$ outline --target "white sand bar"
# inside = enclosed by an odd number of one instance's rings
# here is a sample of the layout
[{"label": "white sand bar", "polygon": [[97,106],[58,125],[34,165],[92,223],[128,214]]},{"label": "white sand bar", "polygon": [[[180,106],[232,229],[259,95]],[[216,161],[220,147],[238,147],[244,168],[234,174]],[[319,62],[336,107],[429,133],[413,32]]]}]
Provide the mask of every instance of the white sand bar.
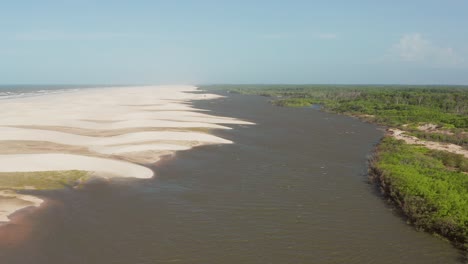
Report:
[{"label": "white sand bar", "polygon": [[[7,126],[24,126],[27,124],[30,126],[61,126],[65,127],[89,129],[100,130],[108,130],[132,128],[146,128],[150,127],[157,128],[204,128],[227,129],[231,129],[228,127],[212,123],[183,121],[149,119],[132,119],[123,121],[101,120],[85,120],[71,120],[47,117],[46,118],[28,117],[23,117],[23,119],[5,119],[1,121],[1,124]],[[103,121],[109,121],[107,122],[101,122]]]},{"label": "white sand bar", "polygon": [[[101,158],[67,154],[13,154],[11,155],[0,155],[0,167],[2,172],[23,172],[46,171],[80,170],[94,172],[104,176],[123,177],[146,178],[151,178],[153,174],[152,170],[146,167],[128,162],[116,160]],[[21,167],[17,165],[21,163]]]},{"label": "white sand bar", "polygon": [[[142,165],[127,160],[136,161],[142,163],[159,161],[160,156],[206,144],[231,144],[230,140],[209,134],[207,129],[232,129],[227,125],[249,125],[253,123],[233,118],[211,115],[209,111],[194,108],[192,104],[194,100],[207,100],[219,98],[222,96],[200,92],[195,86],[141,86],[129,87],[89,88],[31,97],[5,99],[0,101],[0,172],[19,172],[80,170],[93,172],[97,175],[108,177],[121,177],[150,178],[154,175],[152,170]],[[36,200],[33,196],[24,196],[24,200],[18,196],[6,205],[4,198],[0,203],[0,221],[4,220],[8,214],[27,205],[39,206],[40,199]],[[60,149],[52,149],[51,143],[60,144]],[[33,154],[29,152],[32,145],[44,147],[34,149]]]},{"label": "white sand bar", "polygon": [[142,144],[138,145],[122,145],[106,147],[94,147],[91,149],[99,153],[106,154],[116,154],[127,153],[152,150],[153,151],[174,151],[187,150],[191,148],[190,146],[177,145],[173,144]]},{"label": "white sand bar", "polygon": [[43,202],[43,200],[36,197],[35,196],[20,194],[10,191],[0,191],[0,222],[10,222],[8,217],[16,211],[20,209],[32,206],[39,207]]},{"label": "white sand bar", "polygon": [[126,144],[131,143],[148,142],[160,140],[187,141],[189,139],[193,141],[197,141],[211,143],[228,144],[233,142],[215,136],[203,133],[193,132],[153,131],[129,133],[117,136],[103,137],[96,137],[84,136],[73,134],[48,130],[29,129],[5,127],[0,127],[0,140],[44,141],[67,145],[82,146],[94,146]]}]

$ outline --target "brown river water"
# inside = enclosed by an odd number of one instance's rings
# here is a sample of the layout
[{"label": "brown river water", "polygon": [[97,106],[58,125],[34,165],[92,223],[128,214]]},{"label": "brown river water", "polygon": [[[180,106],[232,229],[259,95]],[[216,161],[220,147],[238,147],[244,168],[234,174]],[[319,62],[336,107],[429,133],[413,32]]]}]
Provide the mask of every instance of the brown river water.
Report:
[{"label": "brown river water", "polygon": [[269,104],[267,98],[255,96],[230,95],[225,99],[196,102],[195,107],[212,110],[213,114],[243,118],[258,124],[254,126],[233,126],[232,130],[214,132],[233,141],[232,145],[206,146],[178,153],[175,157],[163,161],[154,167],[157,177],[147,180],[125,179],[91,183],[81,190],[69,190],[43,193],[44,197],[50,198],[49,206],[16,217],[14,222],[0,229],[0,264],[134,264],[179,263],[392,263],[428,264],[433,263],[462,263],[462,254],[448,243],[423,232],[417,232],[386,204],[366,178],[366,160],[373,147],[383,134],[376,126],[364,123],[352,118],[325,113],[309,108],[281,108]]}]

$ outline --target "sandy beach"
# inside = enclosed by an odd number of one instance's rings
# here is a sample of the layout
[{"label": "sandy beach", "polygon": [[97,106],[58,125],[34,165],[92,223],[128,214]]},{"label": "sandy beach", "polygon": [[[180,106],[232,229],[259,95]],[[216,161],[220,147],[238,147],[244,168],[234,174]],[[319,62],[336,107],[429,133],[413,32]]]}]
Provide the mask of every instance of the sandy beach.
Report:
[{"label": "sandy beach", "polygon": [[[236,119],[211,115],[206,111],[194,108],[190,103],[195,100],[207,100],[219,98],[221,96],[200,92],[195,86],[140,86],[129,87],[90,88],[46,95],[1,100],[0,108],[0,173],[10,175],[20,172],[38,172],[85,171],[101,177],[119,177],[150,178],[154,176],[152,170],[145,166],[158,161],[161,156],[207,144],[229,144],[233,142],[208,133],[212,129],[231,129],[228,125],[236,124],[249,125],[253,123]],[[8,222],[8,216],[20,209],[30,206],[39,206],[42,202],[39,198],[14,192],[0,183],[0,222]],[[24,186],[31,190],[35,186]]]}]

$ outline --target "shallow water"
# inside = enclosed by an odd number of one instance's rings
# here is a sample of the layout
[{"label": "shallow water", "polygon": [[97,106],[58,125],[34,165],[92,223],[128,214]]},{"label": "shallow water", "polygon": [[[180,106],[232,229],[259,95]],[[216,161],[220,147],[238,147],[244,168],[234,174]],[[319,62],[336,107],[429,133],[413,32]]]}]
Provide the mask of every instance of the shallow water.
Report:
[{"label": "shallow water", "polygon": [[230,95],[225,99],[194,103],[196,107],[213,110],[214,114],[243,118],[255,122],[257,126],[233,126],[233,130],[215,132],[237,144],[217,146],[206,146],[178,153],[175,158],[164,160],[155,169],[158,177],[148,180],[115,180],[110,183],[94,183],[81,190],[55,192],[43,194],[51,198],[50,206],[19,217],[6,228],[0,229],[0,263],[16,264],[111,263],[308,263],[459,263],[462,255],[449,244],[422,232],[416,232],[390,209],[367,183],[365,174],[367,156],[382,134],[375,126],[350,118],[325,113],[309,108],[283,108],[270,105],[265,97]]},{"label": "shallow water", "polygon": [[[5,99],[20,98],[24,97],[41,96],[45,95],[77,91],[82,89],[93,88],[104,88],[112,86],[94,85],[0,85],[0,100]],[[118,85],[113,85],[112,87],[120,86]]]},{"label": "shallow water", "polygon": [[0,85],[0,99],[7,99],[23,97],[37,96],[64,92],[73,91],[80,89],[85,87],[57,85],[56,86],[44,85]]}]

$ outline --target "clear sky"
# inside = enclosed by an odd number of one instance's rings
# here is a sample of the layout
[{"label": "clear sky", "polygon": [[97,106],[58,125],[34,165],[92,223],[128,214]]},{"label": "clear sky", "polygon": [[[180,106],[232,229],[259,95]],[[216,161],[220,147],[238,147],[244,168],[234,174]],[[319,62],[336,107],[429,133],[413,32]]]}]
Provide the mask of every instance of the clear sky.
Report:
[{"label": "clear sky", "polygon": [[0,83],[7,84],[23,83],[42,84],[135,84],[152,83],[156,84],[247,83],[365,83],[430,84],[468,84],[468,0],[396,0],[392,1],[368,0],[355,1],[273,0],[225,0],[126,0],[56,0],[13,0],[0,0]]}]

